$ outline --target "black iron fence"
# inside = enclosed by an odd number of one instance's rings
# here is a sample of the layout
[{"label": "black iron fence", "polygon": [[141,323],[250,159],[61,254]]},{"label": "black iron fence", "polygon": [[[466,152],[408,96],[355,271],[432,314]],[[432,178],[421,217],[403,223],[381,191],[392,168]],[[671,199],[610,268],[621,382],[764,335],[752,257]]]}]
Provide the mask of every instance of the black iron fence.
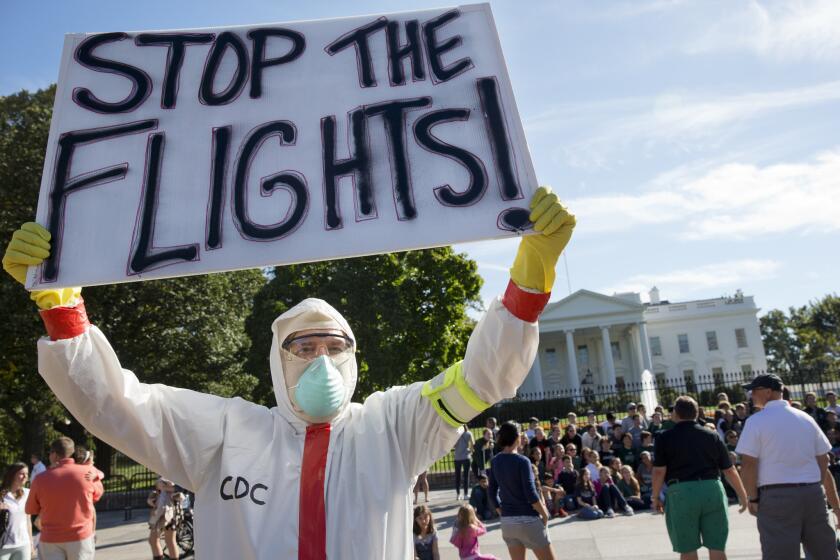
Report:
[{"label": "black iron fence", "polygon": [[[585,385],[575,388],[520,394],[515,398],[496,403],[468,424],[476,440],[481,437],[488,418],[493,417],[500,423],[510,420],[527,425],[529,419],[536,416],[544,428],[548,427],[550,418],[557,417],[565,427],[568,413],[573,412],[580,418],[579,425],[585,426],[587,411],[593,411],[598,422],[605,421],[607,412],[613,412],[619,420],[625,417],[628,403],[646,404],[648,418],[652,415],[657,404],[666,409],[681,395],[693,396],[711,419],[719,402],[719,394],[725,393],[730,403],[747,402],[747,395],[742,386],[764,371],[736,371],[686,377],[653,377],[647,382],[630,382],[617,385]],[[825,394],[830,391],[840,394],[840,380],[828,378],[821,369],[810,369],[796,372],[779,374],[789,391],[791,400],[802,401],[807,393],[814,392],[821,403],[825,404]],[[454,456],[450,453],[430,467],[428,478],[432,488],[454,488]]]},{"label": "black iron fence", "polygon": [[[552,417],[559,417],[564,425],[569,412],[575,412],[584,423],[586,411],[593,410],[599,422],[604,420],[608,412],[614,412],[619,419],[624,416],[627,404],[631,402],[646,404],[650,416],[656,403],[666,408],[680,395],[692,395],[711,417],[719,401],[718,394],[725,393],[731,403],[746,402],[747,396],[741,386],[760,372],[740,371],[725,373],[686,377],[655,377],[646,382],[625,383],[620,385],[594,385],[536,393],[523,393],[514,398],[495,404],[468,424],[476,440],[481,437],[487,418],[494,417],[499,423],[510,420],[526,423],[529,418],[538,417],[545,428]],[[142,508],[157,476],[147,468],[116,451],[111,456],[110,475],[104,482],[106,494],[96,507],[101,510]],[[827,391],[840,392],[840,380],[828,378],[822,370],[807,370],[780,375],[789,390],[791,400],[803,401],[806,393],[814,392],[822,404]],[[451,452],[428,468],[428,479],[432,489],[454,488],[454,460]],[[1,456],[0,463],[2,467],[24,458],[12,456]],[[90,438],[87,446],[95,450],[94,440]],[[475,482],[471,477],[470,484]]]}]

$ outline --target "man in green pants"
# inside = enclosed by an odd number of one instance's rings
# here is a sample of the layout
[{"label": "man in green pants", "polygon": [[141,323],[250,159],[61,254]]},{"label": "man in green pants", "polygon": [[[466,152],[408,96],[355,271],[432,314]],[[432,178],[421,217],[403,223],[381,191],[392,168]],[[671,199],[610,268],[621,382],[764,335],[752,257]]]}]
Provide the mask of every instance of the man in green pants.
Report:
[{"label": "man in green pants", "polygon": [[663,512],[663,507],[659,498],[664,482],[667,481],[666,501],[664,510],[668,532],[674,551],[680,553],[681,560],[694,560],[698,559],[697,550],[702,546],[708,547],[710,560],[726,560],[725,547],[728,535],[727,499],[720,479],[721,471],[738,495],[741,513],[747,508],[747,495],[735,466],[731,463],[726,447],[715,432],[706,429],[697,424],[698,408],[697,402],[692,397],[680,396],[674,406],[675,427],[661,433],[655,442],[653,480],[653,506],[656,511]]}]

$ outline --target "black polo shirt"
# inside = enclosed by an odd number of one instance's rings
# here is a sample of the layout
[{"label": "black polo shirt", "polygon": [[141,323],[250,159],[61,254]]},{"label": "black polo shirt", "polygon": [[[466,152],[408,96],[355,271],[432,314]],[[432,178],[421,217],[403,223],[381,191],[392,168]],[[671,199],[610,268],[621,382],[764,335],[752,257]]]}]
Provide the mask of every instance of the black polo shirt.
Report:
[{"label": "black polo shirt", "polygon": [[658,467],[667,467],[665,481],[676,479],[682,481],[709,479],[720,476],[720,471],[728,469],[732,466],[726,447],[717,434],[691,421],[678,422],[674,428],[662,432],[655,440],[654,455],[654,465]]}]

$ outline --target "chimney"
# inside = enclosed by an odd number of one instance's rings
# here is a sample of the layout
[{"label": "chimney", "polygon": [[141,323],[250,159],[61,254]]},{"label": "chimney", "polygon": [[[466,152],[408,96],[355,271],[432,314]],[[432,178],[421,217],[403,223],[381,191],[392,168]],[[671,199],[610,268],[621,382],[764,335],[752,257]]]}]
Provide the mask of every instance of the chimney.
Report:
[{"label": "chimney", "polygon": [[653,305],[657,305],[660,304],[660,294],[658,289],[654,286],[649,292],[650,303]]}]

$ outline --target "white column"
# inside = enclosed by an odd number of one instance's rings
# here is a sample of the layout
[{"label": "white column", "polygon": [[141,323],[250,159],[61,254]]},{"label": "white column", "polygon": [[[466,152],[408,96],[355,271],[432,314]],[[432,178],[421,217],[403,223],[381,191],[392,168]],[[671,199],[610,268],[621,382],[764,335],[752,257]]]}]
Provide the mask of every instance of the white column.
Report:
[{"label": "white column", "polygon": [[539,350],[538,353],[528,374],[522,385],[524,389],[520,389],[521,392],[526,393],[532,392],[541,393],[544,391],[543,380],[541,370]]},{"label": "white column", "polygon": [[571,330],[565,330],[568,365],[568,376],[569,388],[573,391],[579,391],[580,387],[580,382],[576,359],[576,347],[574,342],[573,329]]},{"label": "white column", "polygon": [[648,334],[645,322],[639,322],[637,325],[639,330],[639,334],[642,351],[642,358],[644,369],[652,372],[652,362]]},{"label": "white column", "polygon": [[636,324],[636,328],[631,329],[630,333],[630,337],[634,346],[634,352],[636,360],[636,367],[638,371],[638,381],[641,381],[641,375],[645,368],[643,356],[643,351],[640,331],[638,328],[638,324]]},{"label": "white column", "polygon": [[614,363],[612,355],[609,332],[609,327],[605,326],[601,327],[602,345],[605,368],[606,368],[606,384],[614,386],[616,385],[616,376]]}]

